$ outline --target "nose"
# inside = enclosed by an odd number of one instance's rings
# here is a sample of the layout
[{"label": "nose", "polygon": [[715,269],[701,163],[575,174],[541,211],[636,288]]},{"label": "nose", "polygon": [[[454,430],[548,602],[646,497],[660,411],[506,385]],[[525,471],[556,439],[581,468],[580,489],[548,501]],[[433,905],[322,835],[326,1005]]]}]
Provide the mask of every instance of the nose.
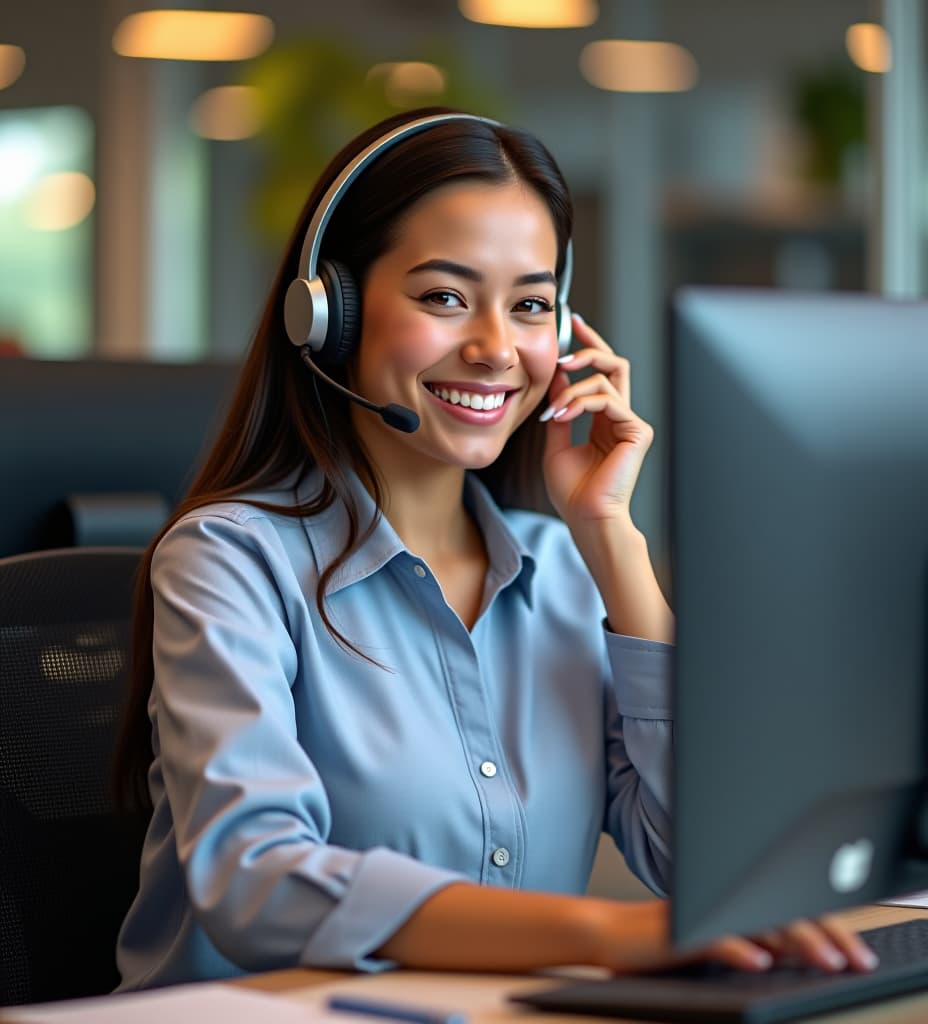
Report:
[{"label": "nose", "polygon": [[512,334],[512,329],[506,313],[500,310],[488,310],[473,322],[475,330],[462,347],[462,357],[468,364],[485,366],[493,370],[506,370],[518,361],[516,346]]}]

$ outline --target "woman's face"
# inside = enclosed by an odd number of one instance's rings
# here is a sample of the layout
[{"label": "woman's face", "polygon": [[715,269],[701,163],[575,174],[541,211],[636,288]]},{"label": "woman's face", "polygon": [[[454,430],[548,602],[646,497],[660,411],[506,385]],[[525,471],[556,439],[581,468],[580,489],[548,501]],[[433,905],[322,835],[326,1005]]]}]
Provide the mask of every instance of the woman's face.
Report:
[{"label": "woman's face", "polygon": [[406,435],[384,424],[377,416],[352,406],[355,429],[383,470],[399,456],[476,469],[493,463],[514,430],[543,399],[553,375],[558,354],[555,321],[557,239],[552,218],[542,198],[521,183],[491,185],[469,181],[450,184],[431,193],[410,208],[398,225],[396,244],[371,265],[362,293],[362,329],[359,353],[351,375],[353,385],[361,395],[380,404],[397,403],[416,411],[421,421],[418,430]]}]

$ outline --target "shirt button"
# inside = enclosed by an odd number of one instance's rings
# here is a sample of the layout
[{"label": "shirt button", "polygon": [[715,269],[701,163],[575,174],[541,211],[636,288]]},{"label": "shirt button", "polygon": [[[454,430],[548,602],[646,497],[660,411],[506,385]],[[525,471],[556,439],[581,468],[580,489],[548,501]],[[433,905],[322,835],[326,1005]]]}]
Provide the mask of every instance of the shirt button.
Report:
[{"label": "shirt button", "polygon": [[417,563],[414,567],[414,573],[420,578],[424,578],[426,575],[426,571],[424,567]]},{"label": "shirt button", "polygon": [[509,852],[507,849],[500,847],[495,850],[492,855],[492,862],[498,867],[504,867],[509,864],[510,856]]},{"label": "shirt button", "polygon": [[497,772],[497,767],[492,761],[484,761],[480,766],[480,771],[482,775],[488,778],[493,778]]}]

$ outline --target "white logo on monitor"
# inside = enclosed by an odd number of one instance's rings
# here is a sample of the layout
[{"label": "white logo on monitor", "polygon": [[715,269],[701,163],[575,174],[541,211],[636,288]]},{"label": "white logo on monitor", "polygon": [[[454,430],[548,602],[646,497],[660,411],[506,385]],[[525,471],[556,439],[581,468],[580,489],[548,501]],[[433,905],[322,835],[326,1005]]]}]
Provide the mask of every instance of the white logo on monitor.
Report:
[{"label": "white logo on monitor", "polygon": [[840,845],[832,857],[829,868],[829,880],[832,887],[836,892],[843,893],[853,892],[861,888],[869,878],[874,852],[873,842],[866,838],[861,838],[855,841]]}]

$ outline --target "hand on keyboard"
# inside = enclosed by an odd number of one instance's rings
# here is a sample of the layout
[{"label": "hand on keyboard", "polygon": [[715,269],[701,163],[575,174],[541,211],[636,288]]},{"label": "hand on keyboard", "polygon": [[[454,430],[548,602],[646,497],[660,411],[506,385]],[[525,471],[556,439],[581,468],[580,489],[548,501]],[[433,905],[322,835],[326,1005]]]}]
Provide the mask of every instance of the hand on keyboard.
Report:
[{"label": "hand on keyboard", "polygon": [[619,974],[662,969],[690,963],[716,962],[747,971],[763,971],[784,960],[815,966],[827,972],[847,970],[866,972],[877,966],[877,958],[862,939],[837,917],[827,916],[814,920],[797,920],[783,927],[750,938],[729,936],[683,954],[674,950],[670,944],[669,904],[663,901],[648,901],[638,904],[618,904],[596,900],[592,909],[596,920],[595,934],[604,944],[593,961]]}]

